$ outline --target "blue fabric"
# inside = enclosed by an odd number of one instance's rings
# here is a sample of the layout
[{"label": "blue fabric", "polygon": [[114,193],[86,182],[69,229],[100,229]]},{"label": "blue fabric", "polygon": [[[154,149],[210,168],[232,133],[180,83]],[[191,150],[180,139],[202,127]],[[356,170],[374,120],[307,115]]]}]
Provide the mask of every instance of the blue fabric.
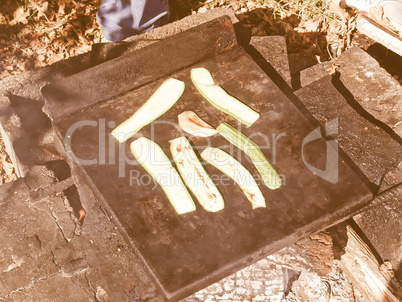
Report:
[{"label": "blue fabric", "polygon": [[168,6],[168,0],[103,0],[97,15],[97,20],[104,36],[107,40],[115,42],[119,41],[131,36],[140,34],[162,25],[166,23],[169,15]]}]

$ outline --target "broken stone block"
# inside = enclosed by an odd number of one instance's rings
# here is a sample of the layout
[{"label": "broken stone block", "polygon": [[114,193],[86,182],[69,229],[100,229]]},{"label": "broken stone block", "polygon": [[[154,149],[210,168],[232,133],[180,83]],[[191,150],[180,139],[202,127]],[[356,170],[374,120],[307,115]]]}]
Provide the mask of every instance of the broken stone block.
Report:
[{"label": "broken stone block", "polygon": [[333,63],[334,62],[328,61],[313,66],[303,70],[300,73],[300,81],[301,87],[303,87],[307,86],[315,81],[319,80],[324,77],[331,74],[332,73],[330,69]]},{"label": "broken stone block", "polygon": [[344,85],[353,95],[358,103],[369,113],[374,117],[388,126],[397,134],[402,138],[402,87],[396,79],[395,79],[382,68],[377,61],[364,51],[356,46],[345,51],[336,61],[337,66],[339,64],[340,78]]},{"label": "broken stone block", "polygon": [[79,223],[72,213],[63,195],[59,193],[54,196],[44,196],[32,200],[30,196],[36,196],[42,189],[53,185],[54,175],[44,167],[35,167],[26,177],[0,186],[0,300],[9,301],[26,301],[34,298],[38,301],[50,300],[65,301],[122,301],[138,297],[153,285],[143,266],[117,230],[115,226],[96,203],[89,189],[80,188],[83,204],[87,211],[84,224]]},{"label": "broken stone block", "polygon": [[[384,261],[388,261],[391,263],[397,279],[402,281],[402,196],[385,202],[358,215],[354,216],[354,220]],[[402,163],[398,164],[400,165],[386,178],[390,178],[389,182],[396,182],[398,178],[400,183],[402,183]],[[399,176],[394,178],[395,174]]]},{"label": "broken stone block", "polygon": [[[329,75],[295,92],[298,97],[319,122],[323,124],[333,119],[338,118],[338,133],[337,137],[339,146],[353,161],[369,181],[379,188],[386,173],[400,163],[402,159],[402,147],[396,139],[395,134],[383,129],[373,121],[373,123],[359,113],[351,106],[360,106],[358,103],[346,95],[347,99],[340,92],[342,84],[335,80],[336,88],[333,83],[334,79]],[[321,101],[326,99],[326,103]]]},{"label": "broken stone block", "polygon": [[272,66],[283,78],[290,87],[291,85],[291,77],[288,58],[286,41],[285,37],[281,36],[253,36],[250,41],[250,45],[252,45]]}]

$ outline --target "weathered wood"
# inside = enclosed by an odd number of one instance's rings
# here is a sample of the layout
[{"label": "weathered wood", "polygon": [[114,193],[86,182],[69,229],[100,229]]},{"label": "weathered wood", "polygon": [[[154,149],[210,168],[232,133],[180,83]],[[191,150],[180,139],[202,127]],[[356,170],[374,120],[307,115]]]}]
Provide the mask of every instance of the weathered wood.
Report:
[{"label": "weathered wood", "polygon": [[398,302],[402,296],[399,296],[402,288],[398,283],[394,277],[393,271],[389,267],[389,262],[382,263],[376,258],[375,253],[365,242],[351,225],[346,223],[342,223],[332,228],[332,232],[334,241],[341,249],[340,266],[349,279],[365,297],[366,301],[371,302]]}]

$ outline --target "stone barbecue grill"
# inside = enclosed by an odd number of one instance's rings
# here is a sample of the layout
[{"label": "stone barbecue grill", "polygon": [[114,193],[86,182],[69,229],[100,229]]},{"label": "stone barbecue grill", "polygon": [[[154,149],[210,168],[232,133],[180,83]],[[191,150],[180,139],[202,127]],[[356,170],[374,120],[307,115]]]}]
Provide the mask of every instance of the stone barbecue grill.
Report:
[{"label": "stone barbecue grill", "polygon": [[[92,52],[48,68],[30,79],[22,76],[19,83],[4,82],[1,121],[2,134],[11,157],[24,181],[3,188],[7,194],[0,198],[0,207],[17,195],[28,204],[36,205],[44,201],[62,233],[61,241],[74,247],[70,252],[54,252],[54,247],[46,247],[45,238],[32,236],[53,256],[48,270],[62,269],[77,284],[82,284],[81,278],[97,300],[116,300],[130,295],[130,290],[148,281],[156,285],[144,295],[158,296],[167,301],[177,301],[301,239],[385,202],[401,199],[402,161],[401,129],[402,91],[393,91],[400,97],[389,98],[389,114],[380,114],[376,108],[366,111],[371,85],[367,82],[356,88],[357,81],[369,81],[378,73],[384,78],[378,65],[372,70],[360,49],[350,49],[336,60],[337,73],[329,75],[324,67],[301,71],[299,81],[290,80],[289,70],[277,59],[281,56],[262,38],[245,39],[242,30],[225,15],[156,42],[146,36],[126,42],[94,47]],[[223,121],[236,125],[235,120],[219,112],[198,95],[189,78],[191,67],[207,67],[224,89],[258,111],[262,117],[251,127],[240,130],[260,145],[264,142],[258,134],[272,138],[277,135],[274,166],[284,178],[284,186],[274,191],[261,186],[268,208],[252,210],[239,188],[232,184],[218,187],[225,200],[225,209],[217,213],[207,213],[198,204],[195,212],[178,217],[159,186],[141,184],[131,177],[147,174],[144,169],[135,164],[129,150],[129,142],[140,136],[152,137],[169,155],[169,140],[184,134],[175,125],[179,112],[193,110],[214,127]],[[185,81],[186,90],[177,104],[152,125],[146,127],[126,144],[119,144],[109,135],[112,129],[131,115],[168,76]],[[320,175],[328,163],[327,153],[336,153],[337,172],[336,179]],[[62,191],[67,198],[60,210],[52,196]],[[215,136],[210,141],[213,147],[225,145],[223,137]],[[55,162],[55,156],[66,159],[69,167],[48,162]],[[269,160],[273,158],[273,144],[263,151]],[[206,144],[201,138],[192,138],[193,146]],[[254,167],[243,157],[242,162],[250,172]],[[391,85],[393,79],[386,75],[382,85]],[[29,211],[16,203],[14,211]],[[212,167],[204,166],[210,175],[217,173]],[[11,281],[5,285],[11,293],[14,289]],[[97,264],[95,259],[102,258],[102,248],[107,256]],[[112,246],[120,246],[115,253],[110,251]],[[314,139],[306,140],[310,133],[315,133]],[[88,267],[103,267],[95,271]]]}]

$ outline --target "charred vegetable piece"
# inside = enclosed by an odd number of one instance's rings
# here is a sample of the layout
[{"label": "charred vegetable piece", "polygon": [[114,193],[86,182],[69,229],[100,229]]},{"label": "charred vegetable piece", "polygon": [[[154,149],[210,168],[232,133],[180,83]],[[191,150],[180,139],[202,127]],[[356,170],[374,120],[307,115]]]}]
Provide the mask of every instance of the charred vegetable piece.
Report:
[{"label": "charred vegetable piece", "polygon": [[128,119],[112,131],[112,134],[120,143],[125,141],[134,135],[144,127],[152,122],[168,111],[177,101],[181,96],[184,91],[185,86],[184,82],[171,78],[164,82],[140,108]]},{"label": "charred vegetable piece", "polygon": [[271,189],[278,189],[281,185],[281,179],[276,171],[268,161],[258,146],[251,140],[242,133],[233,127],[226,123],[221,123],[217,128],[217,129],[221,135],[234,145],[246,153],[251,159],[254,165],[259,172],[265,185]]},{"label": "charred vegetable piece", "polygon": [[212,135],[218,134],[218,131],[212,127],[200,118],[197,115],[197,114],[192,111],[185,111],[178,115],[178,119],[180,127],[186,132],[192,135],[203,137],[214,136]]},{"label": "charred vegetable piece", "polygon": [[203,168],[196,155],[187,138],[183,136],[170,141],[170,147],[173,158],[184,181],[188,187],[196,197],[201,205],[206,211],[215,212],[222,210],[224,207],[224,200],[217,188]]},{"label": "charred vegetable piece", "polygon": [[260,207],[266,207],[265,199],[256,182],[251,174],[245,167],[229,154],[220,149],[211,147],[207,147],[201,154],[201,157],[206,161],[227,175],[235,181],[240,187],[243,191],[245,195],[250,202],[253,209]]},{"label": "charred vegetable piece", "polygon": [[182,214],[194,211],[196,207],[190,194],[181,179],[178,172],[172,165],[169,159],[158,144],[144,137],[142,137],[131,143],[130,148],[132,153],[137,160],[162,188],[167,196],[170,202],[178,214]]},{"label": "charred vegetable piece", "polygon": [[207,69],[203,68],[196,68],[191,70],[191,78],[193,83],[202,96],[215,107],[223,112],[232,116],[247,126],[251,126],[260,116],[260,114],[252,109],[248,106],[237,99],[230,95],[223,89],[220,86],[216,85],[210,73]]}]

